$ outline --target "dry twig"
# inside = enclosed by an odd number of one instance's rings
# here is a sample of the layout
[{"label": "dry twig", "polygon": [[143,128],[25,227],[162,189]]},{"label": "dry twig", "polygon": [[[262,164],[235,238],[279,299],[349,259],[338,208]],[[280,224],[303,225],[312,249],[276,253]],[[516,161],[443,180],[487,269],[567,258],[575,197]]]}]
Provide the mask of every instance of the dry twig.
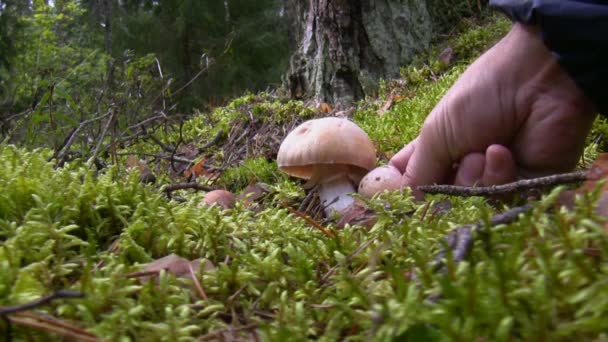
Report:
[{"label": "dry twig", "polygon": [[298,211],[287,206],[284,206],[289,212],[303,219],[308,223],[322,232],[327,236],[334,239],[335,235],[333,233],[326,229],[320,224],[308,216]]},{"label": "dry twig", "polygon": [[0,316],[16,313],[17,312],[29,310],[49,303],[57,299],[68,298],[83,298],[84,294],[80,292],[64,290],[60,290],[50,295],[46,296],[34,301],[20,305],[0,307]]},{"label": "dry twig", "polygon": [[178,190],[188,189],[192,189],[200,191],[211,191],[215,189],[213,189],[207,186],[206,186],[193,182],[189,183],[181,183],[168,185],[164,187],[162,191],[167,194],[170,198],[172,192]]},{"label": "dry twig", "polygon": [[[520,215],[528,212],[532,210],[533,206],[531,203],[526,205],[512,208],[502,213],[496,215],[491,218],[489,225],[491,227],[486,227],[484,220],[477,223],[463,226],[455,229],[448,234],[445,239],[445,246],[451,250],[452,260],[456,263],[465,260],[468,256],[472,248],[473,242],[473,233],[477,231],[482,231],[501,224],[506,224],[514,222],[518,220]],[[442,249],[435,257],[433,263],[433,271],[443,271],[445,268],[446,249]]]},{"label": "dry twig", "polygon": [[510,194],[532,189],[546,187],[583,181],[587,179],[587,171],[582,170],[569,173],[559,174],[549,176],[530,179],[526,179],[506,184],[484,187],[472,187],[448,185],[428,185],[418,186],[417,189],[428,194],[444,194],[456,196],[490,196]]}]

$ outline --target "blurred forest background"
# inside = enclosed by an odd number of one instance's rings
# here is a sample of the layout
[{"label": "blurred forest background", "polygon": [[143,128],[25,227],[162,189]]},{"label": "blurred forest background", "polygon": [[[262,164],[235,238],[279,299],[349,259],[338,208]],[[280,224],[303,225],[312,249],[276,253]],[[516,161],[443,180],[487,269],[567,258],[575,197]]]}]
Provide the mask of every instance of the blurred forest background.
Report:
[{"label": "blurred forest background", "polygon": [[[289,62],[289,57],[296,45],[287,0],[0,0],[0,134],[27,146],[45,146],[59,150],[78,135],[80,146],[88,146],[89,151],[101,148],[88,138],[103,136],[110,131],[124,135],[134,135],[153,122],[166,122],[168,117],[177,122],[185,117],[226,103],[230,98],[244,93],[278,89]],[[426,0],[437,33],[448,32],[451,24],[462,17],[477,14],[484,5],[470,1]]]}]

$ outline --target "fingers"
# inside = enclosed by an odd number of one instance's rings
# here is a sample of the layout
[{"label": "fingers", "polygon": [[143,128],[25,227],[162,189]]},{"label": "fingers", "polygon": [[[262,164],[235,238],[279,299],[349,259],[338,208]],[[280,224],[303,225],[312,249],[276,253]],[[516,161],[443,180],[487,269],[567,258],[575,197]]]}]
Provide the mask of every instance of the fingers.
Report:
[{"label": "fingers", "polygon": [[415,150],[418,137],[409,143],[393,156],[389,162],[389,164],[397,168],[400,172],[402,174],[405,172],[408,162]]},{"label": "fingers", "polygon": [[403,177],[405,185],[415,187],[419,185],[434,184],[443,184],[452,171],[452,165],[461,158],[453,159],[450,152],[450,147],[446,137],[452,134],[445,131],[446,125],[442,122],[442,118],[437,119],[437,115],[431,114],[424,125],[420,134],[416,141],[415,148],[411,154],[407,163]]},{"label": "fingers", "polygon": [[458,168],[455,179],[454,184],[464,186],[471,186],[475,185],[484,186],[499,185],[514,181],[516,177],[516,166],[512,154],[509,149],[502,145],[494,144],[487,148],[485,154],[475,152],[467,155],[462,159]]},{"label": "fingers", "polygon": [[486,156],[482,153],[470,153],[464,157],[461,161],[455,176],[454,183],[456,185],[465,186],[469,186],[478,185],[484,174],[484,168],[486,164]]},{"label": "fingers", "polygon": [[511,151],[504,146],[496,144],[487,147],[485,155],[485,166],[481,183],[486,186],[503,184],[514,181],[516,178],[516,165]]}]

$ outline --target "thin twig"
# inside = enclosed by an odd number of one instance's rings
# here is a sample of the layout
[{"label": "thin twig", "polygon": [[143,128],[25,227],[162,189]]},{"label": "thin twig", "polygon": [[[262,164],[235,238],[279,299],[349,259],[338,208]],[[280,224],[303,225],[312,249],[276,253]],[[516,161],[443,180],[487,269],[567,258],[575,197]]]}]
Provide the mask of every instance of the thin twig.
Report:
[{"label": "thin twig", "polygon": [[215,145],[219,143],[223,137],[225,133],[224,132],[221,128],[217,133],[215,137],[210,141],[198,149],[198,152],[199,154],[203,152],[210,147]]},{"label": "thin twig", "polygon": [[200,191],[212,191],[213,189],[207,186],[206,186],[193,182],[189,183],[181,183],[168,185],[164,187],[162,191],[169,195],[174,191],[179,190],[188,189],[192,189]]},{"label": "thin twig", "polygon": [[[375,240],[375,238],[371,238],[358,247],[354,252],[347,256],[345,260],[349,263],[351,262],[353,258],[364,250],[372,244]],[[336,265],[328,270],[323,276],[320,280],[320,285],[321,283],[323,287],[326,287],[322,284],[324,283],[328,280],[330,276],[334,274],[335,272],[341,265]]]},{"label": "thin twig", "polygon": [[94,118],[80,122],[79,126],[74,129],[70,134],[61,148],[57,150],[57,151],[54,157],[59,160],[58,164],[60,164],[64,157],[66,153],[69,149],[73,143],[77,135],[82,128],[89,124],[103,119],[111,115],[111,113],[107,113],[103,115],[95,118]]},{"label": "thin twig", "polygon": [[164,143],[159,139],[153,135],[149,135],[148,138],[158,145],[166,152],[172,153],[174,151],[174,147],[171,146]]},{"label": "thin twig", "polygon": [[303,219],[314,227],[321,231],[322,232],[327,236],[334,239],[335,235],[333,233],[326,229],[320,224],[318,223],[307,215],[299,212],[298,211],[287,206],[284,206],[289,212]]},{"label": "thin twig", "polygon": [[20,305],[0,307],[0,315],[6,315],[18,312],[32,309],[46,304],[51,302],[57,299],[68,298],[83,298],[84,294],[80,292],[74,291],[64,290],[60,290],[50,295],[46,296],[34,301]]},{"label": "thin twig", "polygon": [[145,119],[137,123],[132,125],[127,128],[127,131],[132,131],[139,127],[146,125],[148,123],[158,120],[162,119],[166,121],[167,117],[164,113],[161,112],[161,113]]},{"label": "thin twig", "polygon": [[111,110],[110,117],[107,122],[103,129],[98,141],[98,142],[92,154],[92,159],[96,159],[104,139],[107,133],[107,132],[114,121],[116,112],[115,110]]},{"label": "thin twig", "polygon": [[197,341],[202,342],[206,341],[221,340],[225,340],[220,337],[224,334],[230,332],[234,333],[235,332],[250,330],[254,329],[258,327],[258,323],[253,323],[238,327],[230,327],[223,329],[218,330],[203,336],[199,337]]},{"label": "thin twig", "polygon": [[[486,226],[485,221],[481,221],[474,224],[465,225],[455,229],[448,234],[445,239],[445,244],[452,252],[452,258],[455,263],[460,262],[466,259],[470,253],[473,243],[473,233],[477,231],[482,231],[501,224],[508,224],[517,221],[520,215],[529,212],[534,208],[533,204],[526,204],[526,205],[512,208],[502,213],[496,215],[492,217],[489,223],[489,227]],[[443,271],[445,267],[445,261],[446,251],[443,247],[433,260],[433,271]]]},{"label": "thin twig", "polygon": [[203,300],[208,301],[208,298],[202,286],[196,276],[193,268],[191,264],[187,263],[188,267],[191,278],[197,291],[199,295]]},{"label": "thin twig", "polygon": [[54,317],[30,311],[21,312],[14,314],[18,317],[29,318],[34,319],[43,323],[47,323],[56,326],[73,332],[79,334],[92,337],[92,338],[96,338],[96,335],[83,329],[76,326],[71,325]]},{"label": "thin twig", "polygon": [[10,317],[8,318],[11,323],[25,326],[57,334],[66,337],[72,338],[77,341],[92,342],[97,342],[102,341],[96,337],[87,334],[87,335],[72,331],[73,330],[66,329],[61,326],[38,321],[30,318]]},{"label": "thin twig", "polygon": [[[161,154],[157,154],[138,152],[120,152],[115,154],[118,156],[123,156],[136,155],[140,156],[153,157],[157,159],[171,160],[172,158],[173,157]],[[185,158],[174,156],[173,160],[184,163],[193,163],[193,160],[192,160]]]},{"label": "thin twig", "polygon": [[484,187],[472,187],[448,185],[428,185],[418,186],[417,189],[428,194],[442,194],[467,197],[468,196],[491,196],[508,194],[520,192],[526,190],[578,182],[583,181],[587,179],[587,171],[582,170],[569,173],[559,174],[543,177],[521,180],[507,184]]}]

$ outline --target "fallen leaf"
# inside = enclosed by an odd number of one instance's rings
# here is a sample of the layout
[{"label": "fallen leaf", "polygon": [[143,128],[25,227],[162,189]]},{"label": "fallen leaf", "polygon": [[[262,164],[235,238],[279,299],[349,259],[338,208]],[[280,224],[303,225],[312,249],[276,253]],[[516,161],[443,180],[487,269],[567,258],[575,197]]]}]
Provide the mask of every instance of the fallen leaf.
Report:
[{"label": "fallen leaf", "polygon": [[126,166],[127,164],[127,169],[138,169],[140,173],[140,183],[154,183],[156,179],[155,175],[152,172],[148,165],[143,161],[132,155],[127,158]]},{"label": "fallen leaf", "polygon": [[394,100],[393,101],[393,96],[391,95],[381,108],[377,110],[377,114],[379,115],[383,115],[384,114],[390,109],[393,104]]},{"label": "fallen leaf", "polygon": [[344,210],[346,211],[342,212],[341,217],[336,226],[343,229],[347,224],[354,225],[359,225],[364,227],[371,228],[376,222],[376,217],[374,212],[368,207],[363,203],[359,201],[356,201]]},{"label": "fallen leaf", "polygon": [[[177,277],[190,277],[190,268],[191,266],[195,273],[199,272],[202,259],[198,258],[191,261],[188,260],[175,254],[171,254],[161,258],[147,264],[145,266],[141,271],[129,274],[127,277],[135,277],[139,278],[144,282],[151,277],[156,277],[163,270]],[[206,271],[214,270],[215,266],[210,261],[205,259],[203,269]]]},{"label": "fallen leaf", "polygon": [[322,102],[316,106],[317,111],[318,111],[321,113],[330,113],[333,111],[332,107],[328,104],[324,102]]},{"label": "fallen leaf", "polygon": [[271,191],[266,184],[259,182],[252,184],[248,185],[245,189],[242,190],[241,194],[237,197],[239,201],[242,201],[246,207],[252,207],[256,205],[256,201],[262,198]]},{"label": "fallen leaf", "polygon": [[204,158],[198,162],[190,168],[185,171],[184,172],[184,177],[192,181],[193,181],[197,178],[202,175],[209,175],[209,171],[208,173],[204,168],[206,161]]}]

